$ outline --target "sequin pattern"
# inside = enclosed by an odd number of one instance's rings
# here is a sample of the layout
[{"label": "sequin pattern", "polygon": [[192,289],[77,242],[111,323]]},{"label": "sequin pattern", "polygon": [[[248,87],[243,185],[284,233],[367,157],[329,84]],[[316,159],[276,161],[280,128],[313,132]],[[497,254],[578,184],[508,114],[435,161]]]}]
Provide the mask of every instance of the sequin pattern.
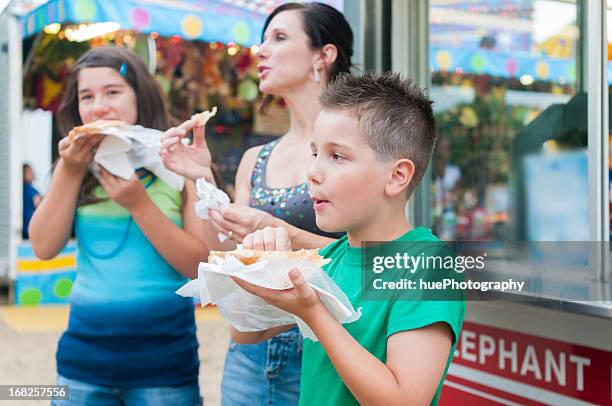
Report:
[{"label": "sequin pattern", "polygon": [[321,235],[331,236],[338,238],[337,234],[325,233],[316,227],[315,218],[315,214],[309,193],[307,183],[302,183],[296,186],[285,188],[268,188],[265,177],[268,160],[271,153],[274,148],[281,139],[277,139],[263,146],[259,154],[252,174],[251,181],[252,188],[249,206],[263,210],[278,218],[285,220],[290,224],[302,229]]}]

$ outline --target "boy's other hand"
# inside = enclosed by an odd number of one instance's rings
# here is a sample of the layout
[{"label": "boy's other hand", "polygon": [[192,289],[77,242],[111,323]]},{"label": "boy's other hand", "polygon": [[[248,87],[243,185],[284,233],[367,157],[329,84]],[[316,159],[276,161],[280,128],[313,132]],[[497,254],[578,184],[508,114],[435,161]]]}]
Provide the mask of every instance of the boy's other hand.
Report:
[{"label": "boy's other hand", "polygon": [[283,227],[271,227],[269,226],[245,236],[242,242],[244,248],[257,250],[272,251],[292,251],[291,243],[288,231]]},{"label": "boy's other hand", "polygon": [[266,288],[249,283],[236,277],[232,277],[235,283],[239,285],[244,290],[261,298],[268,303],[276,307],[298,316],[308,324],[324,306],[320,300],[318,294],[306,281],[301,273],[297,268],[292,268],[289,273],[290,279],[294,287],[289,289],[279,290]]}]

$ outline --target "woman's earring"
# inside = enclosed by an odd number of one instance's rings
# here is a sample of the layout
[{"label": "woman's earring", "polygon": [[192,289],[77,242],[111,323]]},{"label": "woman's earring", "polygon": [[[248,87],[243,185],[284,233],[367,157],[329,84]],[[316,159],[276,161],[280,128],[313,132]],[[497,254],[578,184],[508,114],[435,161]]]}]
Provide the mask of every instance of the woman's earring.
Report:
[{"label": "woman's earring", "polygon": [[315,68],[317,67],[313,67],[314,79],[315,82],[318,83],[320,82],[320,74],[318,69]]}]

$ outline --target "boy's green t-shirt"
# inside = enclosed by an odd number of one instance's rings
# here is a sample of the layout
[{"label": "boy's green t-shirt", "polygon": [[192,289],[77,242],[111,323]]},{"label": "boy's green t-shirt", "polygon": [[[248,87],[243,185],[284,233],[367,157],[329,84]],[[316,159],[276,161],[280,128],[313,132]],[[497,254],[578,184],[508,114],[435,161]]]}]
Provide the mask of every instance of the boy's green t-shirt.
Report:
[{"label": "boy's green t-shirt", "polygon": [[[447,364],[443,375],[431,404],[437,404],[445,377],[453,355],[463,322],[465,307],[464,295],[455,296],[456,300],[398,300],[392,293],[387,300],[362,300],[361,296],[362,248],[350,247],[346,236],[322,249],[320,254],[333,260],[324,269],[347,296],[355,309],[361,309],[362,314],[359,320],[343,325],[357,342],[382,362],[386,362],[386,354],[387,338],[398,332],[420,328],[439,322],[446,322],[453,331],[453,341]],[[342,381],[320,343],[305,339],[303,346],[300,405],[352,405],[359,404]],[[419,227],[413,229],[396,240],[394,247],[402,246],[408,255],[419,255],[422,245],[410,243],[424,241],[441,242],[426,228]],[[400,245],[405,242],[409,244]]]}]

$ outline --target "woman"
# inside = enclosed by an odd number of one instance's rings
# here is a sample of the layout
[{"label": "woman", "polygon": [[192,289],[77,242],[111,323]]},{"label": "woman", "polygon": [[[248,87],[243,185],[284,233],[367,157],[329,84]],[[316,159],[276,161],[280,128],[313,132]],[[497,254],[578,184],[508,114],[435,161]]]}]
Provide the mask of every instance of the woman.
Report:
[{"label": "woman", "polygon": [[[200,238],[202,224],[194,213],[195,187],[188,181],[182,193],[175,190],[149,172],[139,169],[129,181],[116,177],[103,168],[97,180],[89,168],[101,134],[71,141],[65,136],[59,143],[59,157],[48,194],[35,213],[30,226],[31,243],[37,256],[43,259],[53,258],[67,244],[74,222],[78,245],[77,276],[72,290],[69,325],[60,340],[57,353],[58,384],[70,386],[70,399],[55,404],[201,405],[198,382],[198,348],[192,302],[175,295],[175,290],[197,274],[197,263],[207,256],[208,250]],[[65,134],[75,126],[101,119],[117,119],[129,124],[164,130],[171,126],[171,120],[161,90],[138,56],[124,48],[95,48],[79,59],[71,76],[58,117],[61,131]]]},{"label": "woman", "polygon": [[[267,18],[258,54],[261,92],[268,94],[263,107],[273,95],[284,98],[290,112],[291,120],[290,130],[282,137],[270,143],[246,150],[236,174],[236,202],[223,210],[210,212],[212,226],[239,243],[246,235],[267,226],[283,226],[289,229],[294,248],[313,248],[325,246],[339,236],[326,234],[316,227],[314,210],[307,190],[306,173],[310,163],[310,133],[320,109],[318,97],[323,87],[339,73],[348,72],[351,65],[353,38],[351,28],[341,13],[329,6],[320,3],[288,4],[276,8]],[[301,353],[301,339],[297,329],[291,329],[264,343],[253,345],[240,345],[231,341],[226,360],[222,385],[222,405],[288,405],[297,404],[299,396]],[[195,143],[191,146],[184,146],[179,140],[197,124],[190,119],[177,128],[167,131],[164,137],[162,156],[167,167],[192,179],[203,176],[210,180],[210,155],[203,140],[203,129],[195,129]],[[229,249],[229,244],[219,247],[216,230],[207,229],[207,245],[216,249]]]}]

